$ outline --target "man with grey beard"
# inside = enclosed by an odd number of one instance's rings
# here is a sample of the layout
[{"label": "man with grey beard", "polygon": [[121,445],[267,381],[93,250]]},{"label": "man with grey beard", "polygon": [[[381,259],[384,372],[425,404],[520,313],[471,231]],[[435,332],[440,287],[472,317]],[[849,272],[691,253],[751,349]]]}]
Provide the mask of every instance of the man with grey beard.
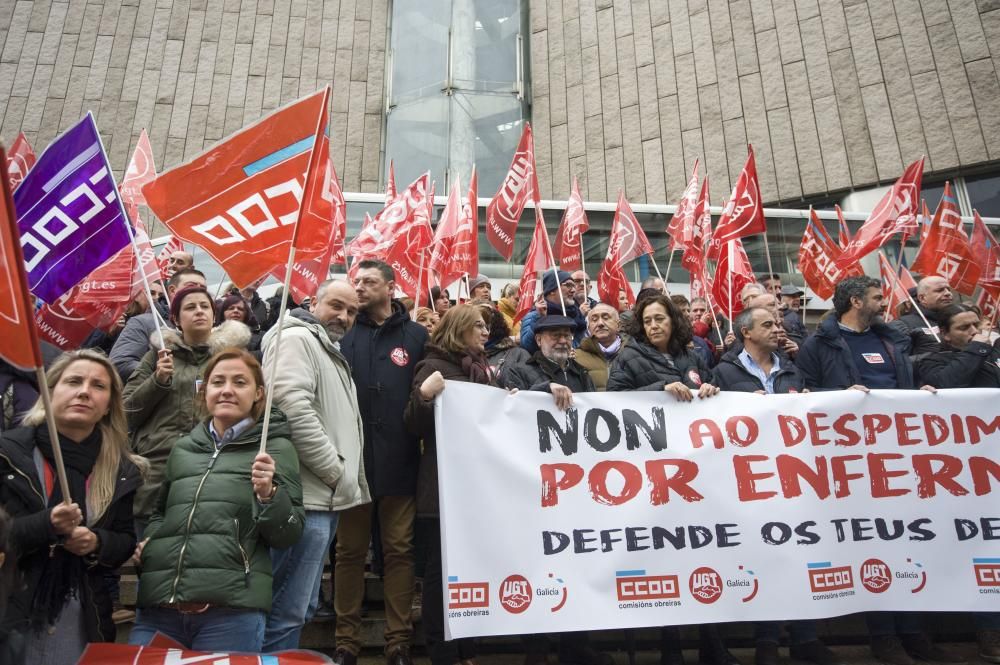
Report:
[{"label": "man with grey beard", "polygon": [[[274,404],[286,414],[299,460],[305,510],[305,527],[299,543],[285,550],[272,550],[273,600],[265,631],[264,652],[273,652],[298,648],[301,630],[315,612],[325,557],[334,538],[340,511],[371,502],[364,473],[362,454],[363,433],[356,391],[348,363],[340,351],[339,342],[354,324],[359,308],[358,297],[354,289],[344,281],[330,280],[320,285],[309,311],[296,309],[286,314],[263,339],[265,377],[270,381],[273,377]],[[279,328],[282,332],[280,349],[275,345]]]},{"label": "man with grey beard", "polygon": [[544,391],[552,394],[559,409],[564,410],[572,406],[572,393],[577,392],[595,392],[594,384],[587,370],[570,357],[573,341],[574,320],[560,315],[548,315],[539,319],[534,328],[535,341],[539,349],[526,363],[509,367],[504,377],[504,383],[508,389]]}]

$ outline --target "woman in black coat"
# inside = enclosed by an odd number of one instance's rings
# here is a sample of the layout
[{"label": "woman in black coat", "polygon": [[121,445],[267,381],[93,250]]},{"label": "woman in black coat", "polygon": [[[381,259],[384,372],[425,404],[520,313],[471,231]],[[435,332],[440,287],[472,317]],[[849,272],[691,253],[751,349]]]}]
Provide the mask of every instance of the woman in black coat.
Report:
[{"label": "woman in black coat", "polygon": [[481,384],[496,385],[483,348],[488,339],[488,324],[481,309],[473,305],[460,305],[447,310],[430,339],[425,357],[415,368],[411,397],[404,413],[404,421],[409,431],[422,438],[424,450],[419,469],[417,491],[417,517],[422,518],[428,550],[422,600],[425,637],[432,665],[449,665],[469,661],[475,657],[475,642],[470,639],[444,640],[442,574],[434,414],[434,400],[445,388],[445,380],[467,381]]},{"label": "woman in black coat", "polygon": [[688,319],[666,295],[660,294],[644,298],[637,304],[635,314],[629,324],[632,340],[624,346],[609,367],[608,391],[624,391],[635,390],[668,392],[681,402],[692,400],[691,390],[695,390],[701,399],[718,393],[719,389],[711,383],[713,375],[701,358],[691,347],[693,333]]},{"label": "woman in black coat", "polygon": [[916,364],[920,382],[939,388],[1000,388],[1000,351],[989,343],[989,332],[980,330],[980,317],[973,311],[961,305],[950,305],[939,312],[937,317],[942,340],[938,351],[924,355]]},{"label": "woman in black coat", "polygon": [[112,607],[105,576],[130,558],[136,545],[131,509],[135,491],[141,484],[145,461],[129,452],[121,382],[112,364],[104,355],[92,350],[81,350],[63,354],[47,371],[54,415],[72,502],[65,501],[55,470],[44,410],[40,399],[24,418],[23,427],[4,433],[0,443],[0,505],[12,518],[10,543],[19,573],[0,628],[0,663],[75,663],[88,642],[115,641],[115,628],[111,619]]}]

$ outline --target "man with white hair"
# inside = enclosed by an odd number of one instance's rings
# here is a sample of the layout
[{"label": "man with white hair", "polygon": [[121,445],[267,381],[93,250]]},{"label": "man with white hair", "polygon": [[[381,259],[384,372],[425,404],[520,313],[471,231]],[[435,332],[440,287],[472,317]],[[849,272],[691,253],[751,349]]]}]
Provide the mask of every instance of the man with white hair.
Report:
[{"label": "man with white hair", "polygon": [[943,277],[934,275],[925,277],[919,281],[917,287],[916,302],[919,312],[914,310],[893,321],[890,325],[910,337],[911,347],[910,354],[914,361],[938,350],[938,341],[934,334],[939,335],[938,314],[946,307],[953,303],[954,297],[947,280]]}]

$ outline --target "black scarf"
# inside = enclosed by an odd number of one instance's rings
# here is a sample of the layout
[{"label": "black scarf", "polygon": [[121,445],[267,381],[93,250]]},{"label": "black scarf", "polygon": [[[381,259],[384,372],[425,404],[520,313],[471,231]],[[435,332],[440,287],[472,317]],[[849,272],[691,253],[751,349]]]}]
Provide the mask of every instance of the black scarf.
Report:
[{"label": "black scarf", "polygon": [[462,356],[461,361],[462,368],[471,382],[481,384],[492,384],[490,365],[487,358],[484,353],[476,349],[468,348]]},{"label": "black scarf", "polygon": [[[82,557],[73,554],[61,547],[54,547],[47,558],[36,590],[32,607],[32,625],[38,631],[56,622],[62,610],[71,596],[80,597],[79,591],[86,572],[86,566]],[[92,472],[101,448],[102,440],[99,428],[82,441],[77,443],[60,434],[59,441],[72,500],[79,505],[83,516],[83,525],[87,522],[86,503],[86,481]],[[35,445],[49,464],[55,467],[54,457],[47,426],[43,424],[36,428]],[[48,505],[50,509],[63,501],[62,490],[57,478]]]}]

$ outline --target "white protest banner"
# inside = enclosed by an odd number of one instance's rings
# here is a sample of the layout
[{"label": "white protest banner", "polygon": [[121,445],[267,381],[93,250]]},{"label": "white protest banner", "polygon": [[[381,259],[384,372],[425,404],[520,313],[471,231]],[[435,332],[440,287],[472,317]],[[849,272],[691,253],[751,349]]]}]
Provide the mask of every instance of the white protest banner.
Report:
[{"label": "white protest banner", "polygon": [[447,630],[450,637],[605,629],[690,623],[818,618],[871,610],[1000,611],[1000,503],[992,490],[1000,487],[1000,390],[831,392],[769,396],[732,392],[684,404],[661,392],[575,394],[571,411],[558,412],[550,394],[522,391],[514,395],[485,386],[449,381],[436,406],[436,423]]}]

